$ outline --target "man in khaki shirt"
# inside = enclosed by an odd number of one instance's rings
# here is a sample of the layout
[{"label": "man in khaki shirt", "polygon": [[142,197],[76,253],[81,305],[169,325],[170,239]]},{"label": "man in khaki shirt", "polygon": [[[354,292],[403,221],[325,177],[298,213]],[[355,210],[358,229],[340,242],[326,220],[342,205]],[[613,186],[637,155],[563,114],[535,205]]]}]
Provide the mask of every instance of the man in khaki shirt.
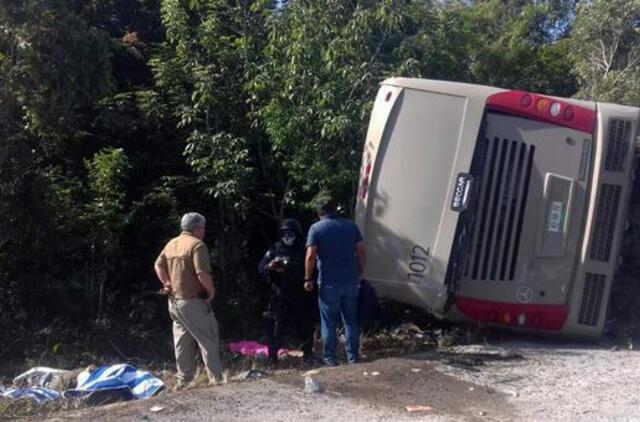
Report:
[{"label": "man in khaki shirt", "polygon": [[169,311],[173,324],[173,335],[179,383],[177,387],[183,387],[193,379],[195,371],[196,346],[199,348],[211,383],[218,383],[222,381],[222,367],[220,357],[218,324],[210,304],[215,292],[211,274],[211,266],[207,247],[202,240],[205,234],[205,218],[199,213],[187,213],[182,217],[181,224],[182,233],[167,243],[155,262],[155,272],[169,298]]}]

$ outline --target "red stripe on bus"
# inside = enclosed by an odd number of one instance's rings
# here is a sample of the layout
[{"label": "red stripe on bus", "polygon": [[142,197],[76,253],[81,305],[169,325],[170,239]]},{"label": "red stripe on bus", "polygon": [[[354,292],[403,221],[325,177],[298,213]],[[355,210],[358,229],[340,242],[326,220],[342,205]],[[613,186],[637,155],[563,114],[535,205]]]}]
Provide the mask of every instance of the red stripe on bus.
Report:
[{"label": "red stripe on bus", "polygon": [[518,304],[490,301],[461,297],[456,297],[456,306],[465,316],[475,321],[507,326],[552,331],[560,331],[563,327],[569,313],[569,307],[566,305],[550,305]]},{"label": "red stripe on bus", "polygon": [[[591,134],[593,134],[596,118],[596,114],[593,110],[556,99],[522,91],[507,91],[494,94],[488,97],[486,104],[488,109],[491,110],[555,124]],[[552,114],[551,105],[558,104],[554,111],[558,111],[557,115]]]}]

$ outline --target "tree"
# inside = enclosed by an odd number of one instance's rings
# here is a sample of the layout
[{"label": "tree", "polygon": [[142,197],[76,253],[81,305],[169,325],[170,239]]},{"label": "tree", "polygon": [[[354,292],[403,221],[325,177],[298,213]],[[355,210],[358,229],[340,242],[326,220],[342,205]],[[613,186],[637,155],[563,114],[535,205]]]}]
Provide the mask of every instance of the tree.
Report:
[{"label": "tree", "polygon": [[106,281],[112,298],[118,269],[112,257],[123,253],[120,241],[125,229],[125,216],[129,211],[129,199],[122,196],[127,186],[106,183],[111,165],[111,155],[94,155],[108,142],[120,143],[124,140],[109,138],[109,132],[96,123],[105,119],[103,102],[115,92],[118,79],[112,63],[114,51],[122,49],[123,42],[114,42],[104,23],[108,20],[116,37],[121,37],[114,28],[121,27],[109,14],[102,15],[96,11],[106,3],[77,1],[7,0],[0,9],[0,189],[0,291],[1,316],[2,334],[14,339],[6,350],[28,350],[19,342],[29,340],[24,336],[49,324],[66,325],[59,320],[74,320],[75,327],[95,317],[93,301],[101,303],[107,289],[93,288],[94,274]]},{"label": "tree", "polygon": [[248,283],[251,274],[245,261],[249,252],[246,247],[254,222],[246,222],[247,212],[262,208],[255,201],[260,198],[261,181],[255,179],[262,136],[247,117],[249,111],[245,92],[248,70],[257,60],[264,38],[264,16],[272,10],[269,2],[261,1],[237,2],[222,0],[197,1],[165,0],[162,4],[162,19],[166,29],[167,39],[159,48],[150,61],[154,77],[155,90],[164,100],[177,128],[176,134],[183,149],[184,162],[189,166],[188,180],[198,196],[189,202],[199,207],[208,217],[208,226],[213,234],[211,250],[216,262],[217,284],[230,283],[220,290],[227,293],[238,292],[237,287]]},{"label": "tree", "polygon": [[[419,76],[423,68],[438,68],[431,62],[422,65],[413,56],[422,52],[428,43],[418,38],[431,36],[421,31],[422,25],[435,20],[431,2],[421,1],[413,3],[402,1],[353,1],[331,0],[287,3],[279,13],[270,15],[268,43],[264,51],[265,57],[257,66],[250,86],[256,121],[269,136],[273,153],[284,168],[287,190],[284,197],[290,206],[307,207],[314,196],[323,191],[332,191],[348,209],[352,207],[359,160],[371,108],[379,82],[387,76]],[[415,36],[413,44],[407,40]]]},{"label": "tree", "polygon": [[512,89],[521,89],[553,95],[570,96],[576,92],[575,82],[571,71],[571,63],[566,60],[568,49],[567,34],[571,27],[571,16],[573,8],[573,1],[559,0],[529,2],[520,0],[485,0],[474,2],[471,7],[465,6],[460,11],[458,25],[465,29],[469,60],[469,78],[471,82],[497,86]]},{"label": "tree", "polygon": [[579,97],[587,99],[623,103],[633,105],[640,105],[640,0],[594,0],[596,1],[582,3],[578,9],[574,29],[571,35],[571,56],[574,66],[574,71],[578,78],[580,86]]}]

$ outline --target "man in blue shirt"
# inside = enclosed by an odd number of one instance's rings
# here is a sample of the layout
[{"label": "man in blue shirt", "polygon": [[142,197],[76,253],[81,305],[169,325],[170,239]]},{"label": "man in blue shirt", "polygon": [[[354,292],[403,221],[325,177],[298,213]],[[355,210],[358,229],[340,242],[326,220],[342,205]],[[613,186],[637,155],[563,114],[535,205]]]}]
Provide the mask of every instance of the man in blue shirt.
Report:
[{"label": "man in blue shirt", "polygon": [[323,359],[326,365],[337,366],[336,352],[337,338],[336,332],[341,317],[345,327],[347,356],[349,363],[356,363],[359,357],[359,329],[357,319],[358,293],[359,283],[365,267],[365,254],[362,236],[354,222],[338,217],[334,200],[327,197],[318,201],[317,210],[320,220],[309,228],[305,261],[305,273],[304,288],[310,292],[313,288],[312,278],[317,260],[318,266],[319,303],[321,319],[321,330],[323,342]]}]

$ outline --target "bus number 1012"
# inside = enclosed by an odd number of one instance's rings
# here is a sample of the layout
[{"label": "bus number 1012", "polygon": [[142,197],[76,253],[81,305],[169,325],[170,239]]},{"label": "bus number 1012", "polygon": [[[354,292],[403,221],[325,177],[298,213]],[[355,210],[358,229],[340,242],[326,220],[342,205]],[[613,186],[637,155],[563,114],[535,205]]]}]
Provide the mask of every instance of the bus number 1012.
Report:
[{"label": "bus number 1012", "polygon": [[412,247],[411,251],[409,267],[408,278],[424,278],[427,269],[429,264],[430,254],[430,247],[426,248],[426,249],[418,245]]}]

